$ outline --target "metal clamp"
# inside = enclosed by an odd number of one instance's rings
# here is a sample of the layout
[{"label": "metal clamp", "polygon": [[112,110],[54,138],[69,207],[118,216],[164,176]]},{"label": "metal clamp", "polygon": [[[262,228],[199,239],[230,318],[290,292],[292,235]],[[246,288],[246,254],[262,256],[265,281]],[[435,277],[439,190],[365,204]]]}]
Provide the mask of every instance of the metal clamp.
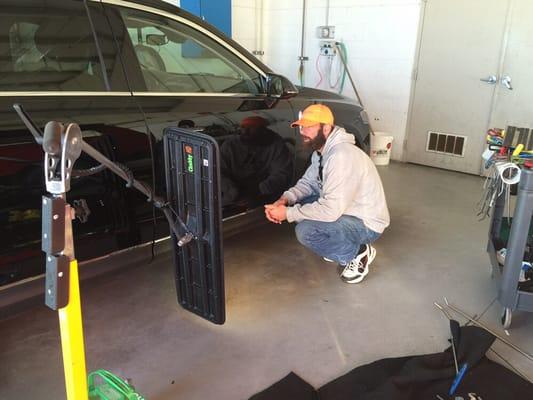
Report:
[{"label": "metal clamp", "polygon": [[70,180],[74,164],[81,154],[82,148],[82,136],[80,128],[77,124],[69,124],[66,129],[59,122],[51,121],[46,124],[44,132],[42,146],[45,153],[45,179],[47,191],[53,194],[62,194],[70,191]]}]

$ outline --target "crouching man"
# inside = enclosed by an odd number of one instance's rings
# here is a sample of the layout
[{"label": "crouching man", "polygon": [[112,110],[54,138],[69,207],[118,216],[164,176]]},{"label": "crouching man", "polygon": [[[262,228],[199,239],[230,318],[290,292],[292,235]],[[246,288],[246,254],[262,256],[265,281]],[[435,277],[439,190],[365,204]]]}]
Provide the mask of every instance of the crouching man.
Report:
[{"label": "crouching man", "polygon": [[274,203],[265,205],[265,213],[268,220],[274,223],[286,221],[298,223],[295,228],[297,240],[327,261],[336,262],[343,266],[341,278],[345,283],[360,283],[369,272],[369,267],[376,255],[376,250],[370,244],[376,241],[390,222],[385,196],[382,184],[376,168],[368,156],[356,146],[354,136],[348,133],[342,128],[334,125],[334,118],[330,109],[324,105],[317,104],[307,107],[303,112],[300,119],[290,125],[299,128],[303,143],[314,151],[312,155],[311,164],[296,185],[288,190]]}]

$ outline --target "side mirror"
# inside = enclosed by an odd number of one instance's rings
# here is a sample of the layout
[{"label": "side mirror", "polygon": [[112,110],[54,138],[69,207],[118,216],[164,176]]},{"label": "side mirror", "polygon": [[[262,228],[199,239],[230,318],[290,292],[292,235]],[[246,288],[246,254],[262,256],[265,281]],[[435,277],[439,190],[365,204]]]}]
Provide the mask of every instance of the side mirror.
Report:
[{"label": "side mirror", "polygon": [[272,74],[267,74],[267,96],[275,98],[284,99],[296,96],[299,92],[295,85],[284,76]]}]

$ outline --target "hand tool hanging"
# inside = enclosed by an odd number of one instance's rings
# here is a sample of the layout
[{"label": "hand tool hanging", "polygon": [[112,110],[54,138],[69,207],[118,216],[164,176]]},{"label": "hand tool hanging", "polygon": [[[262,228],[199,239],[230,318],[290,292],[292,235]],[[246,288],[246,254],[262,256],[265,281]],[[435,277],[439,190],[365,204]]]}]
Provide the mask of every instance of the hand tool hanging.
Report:
[{"label": "hand tool hanging", "polygon": [[[485,170],[490,168],[490,172],[484,184],[484,192],[478,204],[479,211],[477,215],[482,220],[489,216],[491,210],[495,203],[496,199],[504,193],[507,198],[506,203],[509,208],[510,186],[519,182],[521,171],[519,165],[525,164],[533,154],[531,151],[524,151],[524,144],[519,143],[515,146],[511,146],[514,140],[516,129],[509,126],[507,130],[493,129],[488,130],[486,139],[489,146],[482,156],[485,161]],[[527,135],[521,135],[520,139],[525,141]],[[507,213],[510,215],[510,208]]]}]

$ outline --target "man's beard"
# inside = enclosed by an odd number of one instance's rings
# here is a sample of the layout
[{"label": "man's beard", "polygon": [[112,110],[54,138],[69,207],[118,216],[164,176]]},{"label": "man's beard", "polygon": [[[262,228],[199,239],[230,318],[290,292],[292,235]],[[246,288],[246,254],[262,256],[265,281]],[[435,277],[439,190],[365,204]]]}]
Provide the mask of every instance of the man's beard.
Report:
[{"label": "man's beard", "polygon": [[303,141],[303,146],[307,149],[313,150],[316,151],[322,148],[326,142],[327,138],[324,134],[323,127],[321,127],[317,134],[314,138],[307,141]]}]

